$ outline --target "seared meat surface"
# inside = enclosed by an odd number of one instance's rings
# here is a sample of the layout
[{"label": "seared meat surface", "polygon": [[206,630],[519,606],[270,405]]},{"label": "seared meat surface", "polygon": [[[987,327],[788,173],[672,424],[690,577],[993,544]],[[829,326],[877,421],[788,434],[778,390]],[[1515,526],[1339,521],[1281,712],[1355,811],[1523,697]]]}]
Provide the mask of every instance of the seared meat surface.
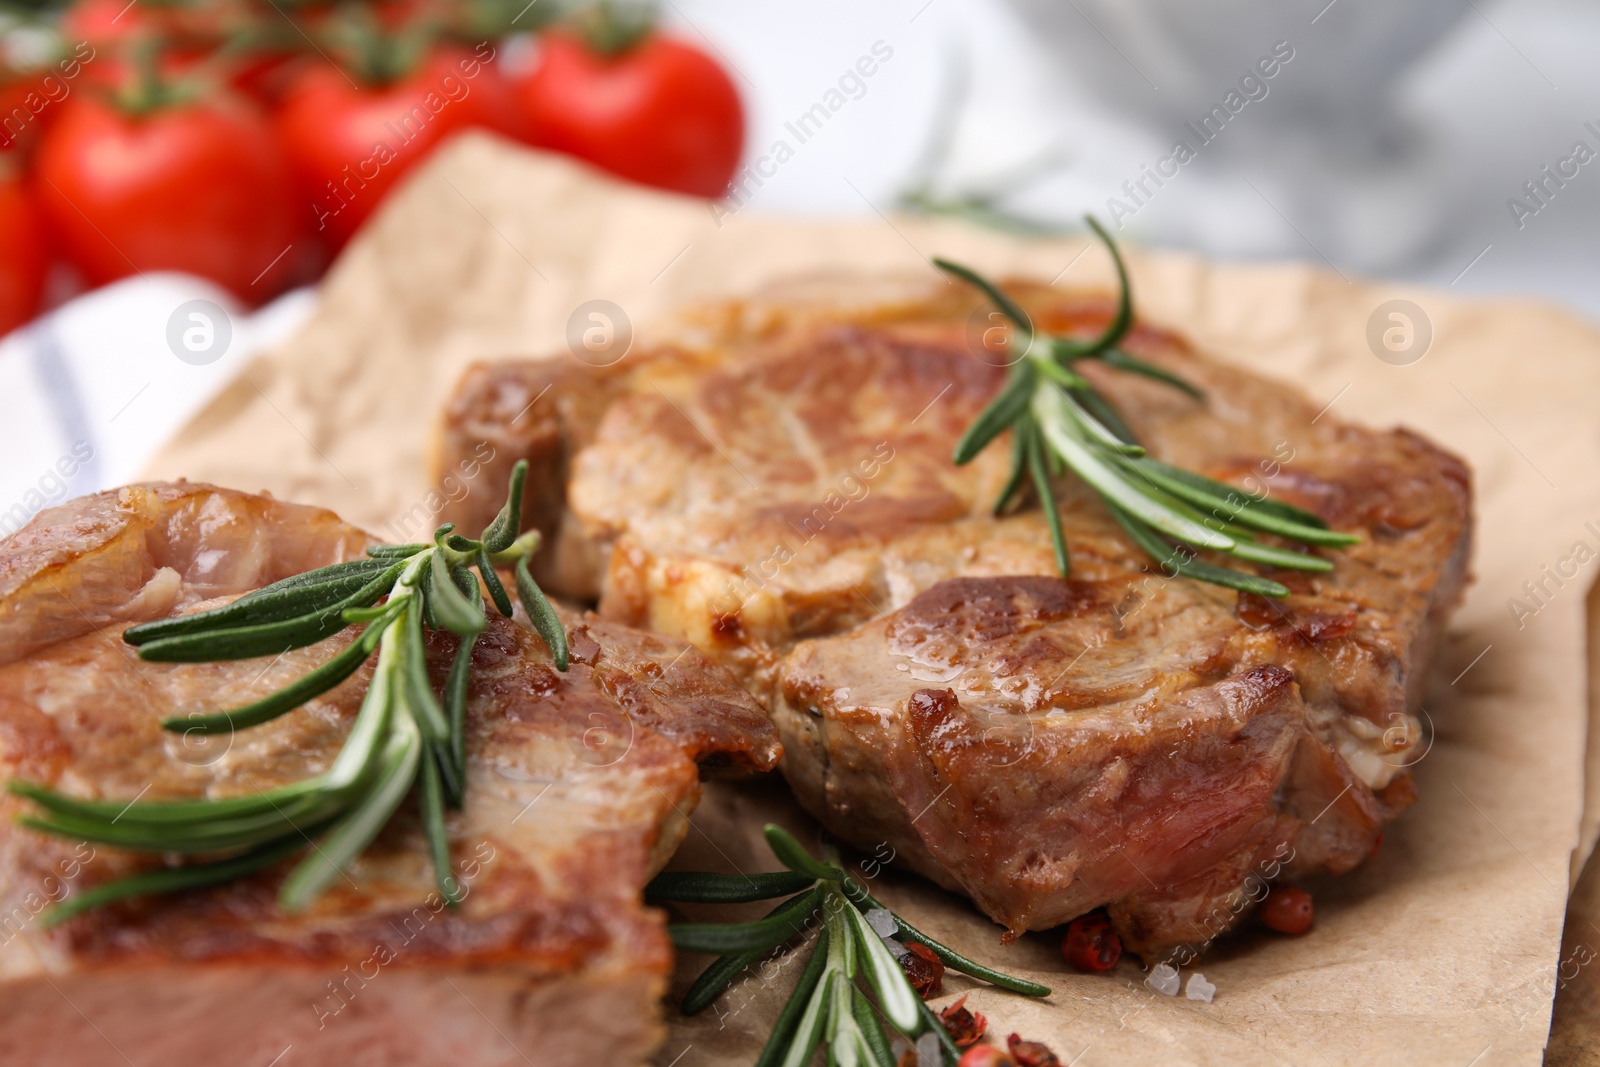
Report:
[{"label": "seared meat surface", "polygon": [[[672,956],[660,915],[642,906],[641,887],[686,833],[703,766],[735,770],[772,767],[779,750],[768,718],[727,673],[677,641],[567,614],[574,665],[560,674],[533,632],[495,614],[476,648],[468,711],[469,787],[463,812],[450,814],[451,862],[466,898],[454,909],[438,898],[414,804],[408,802],[354,867],[304,914],[287,917],[276,908],[276,887],[291,863],[225,886],[111,906],[45,931],[38,919],[49,902],[163,860],[33,833],[14,825],[25,804],[7,796],[0,814],[0,1000],[0,1062],[62,1067],[128,1061],[181,1067],[233,1063],[441,1067],[448,1065],[644,1063],[662,1037],[658,1008]],[[119,638],[126,625],[218,603],[294,572],[361,555],[370,538],[324,511],[202,485],[141,485],[82,499],[45,513],[0,547],[0,763],[4,772],[87,798],[154,800],[250,794],[323,772],[344,741],[372,668],[272,723],[212,739],[161,730],[163,717],[245,704],[325,661],[349,640],[347,634],[276,659],[188,665],[139,662]],[[455,640],[430,634],[430,667],[441,684]]]},{"label": "seared meat surface", "polygon": [[[1155,457],[1312,511],[1363,542],[1327,555],[1329,574],[1270,573],[1293,591],[1281,602],[1170,577],[1130,542],[1090,491],[1069,474],[1056,489],[1073,561],[1069,580],[1056,572],[1044,519],[1033,503],[998,519],[988,512],[1010,465],[1005,439],[959,469],[949,459],[955,441],[1004,380],[1005,354],[974,342],[974,304],[948,290],[924,301],[836,317],[734,307],[695,352],[640,359],[571,457],[565,529],[587,532],[604,616],[688,638],[729,665],[771,708],[786,747],[785,772],[802,803],[838,836],[868,849],[885,840],[930,878],[964,892],[1011,932],[1048,927],[1105,904],[1127,944],[1148,956],[1204,943],[1249,910],[1240,897],[1251,877],[1350,869],[1369,854],[1379,831],[1412,797],[1408,765],[1423,741],[1416,712],[1434,643],[1466,580],[1471,508],[1469,475],[1461,461],[1406,430],[1377,432],[1342,424],[1285,387],[1205,357],[1173,334],[1139,324],[1123,347],[1199,385],[1207,401],[1096,365],[1083,365]],[[1111,302],[1019,285],[1011,290],[1046,330],[1088,336],[1110,320]],[[477,367],[450,408],[457,411],[491,383],[530,373],[525,363]],[[446,418],[445,458],[473,447],[473,433]]]}]

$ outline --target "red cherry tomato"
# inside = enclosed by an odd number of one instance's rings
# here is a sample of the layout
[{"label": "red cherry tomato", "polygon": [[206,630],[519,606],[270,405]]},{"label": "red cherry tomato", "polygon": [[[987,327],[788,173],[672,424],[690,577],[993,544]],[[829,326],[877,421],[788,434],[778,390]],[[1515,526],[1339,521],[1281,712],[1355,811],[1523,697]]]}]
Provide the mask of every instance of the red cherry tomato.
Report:
[{"label": "red cherry tomato", "polygon": [[320,57],[308,57],[290,50],[263,49],[244,58],[229,75],[229,82],[237,91],[255,101],[270,112],[274,112],[292,84],[299,68],[312,62],[321,62]]},{"label": "red cherry tomato", "polygon": [[298,240],[287,169],[265,119],[241,104],[194,102],[160,107],[140,117],[84,94],[70,100],[38,148],[35,187],[48,222],[72,261],[92,284],[101,284],[138,272],[176,269],[209,278],[252,303],[267,298],[294,278],[286,250]]},{"label": "red cherry tomato", "polygon": [[744,116],[738,92],[724,70],[701,50],[654,32],[617,55],[603,56],[569,33],[554,31],[544,35],[539,64],[516,85],[533,144],[571,154],[634,181],[705,197],[721,197],[735,174],[743,148]]},{"label": "red cherry tomato", "polygon": [[60,24],[60,34],[68,41],[84,41],[98,48],[121,43],[147,28],[146,13],[151,10],[150,5],[132,5],[114,0],[78,0],[63,12]]},{"label": "red cherry tomato", "polygon": [[80,42],[43,66],[26,70],[16,70],[0,67],[0,152],[28,150],[61,111],[61,105],[88,82],[87,72],[97,55],[95,48],[86,42]]},{"label": "red cherry tomato", "polygon": [[192,64],[195,57],[177,42],[181,36],[173,20],[174,8],[138,3],[130,5],[124,0],[76,0],[63,13],[58,31],[64,40],[92,51],[96,59],[85,68],[85,81],[99,88],[113,91],[133,76],[127,53],[134,42],[159,34],[162,42],[157,63],[164,74],[171,75]]},{"label": "red cherry tomato", "polygon": [[492,62],[493,49],[484,45],[476,53],[456,48],[439,48],[404,79],[384,88],[358,88],[344,73],[323,63],[305,69],[286,95],[276,120],[278,135],[298,179],[300,197],[309,226],[322,232],[334,249],[342,246],[376,207],[390,188],[449,135],[470,127],[486,127],[515,136],[521,128],[508,87]]},{"label": "red cherry tomato", "polygon": [[163,2],[130,3],[126,0],[75,0],[63,11],[58,33],[70,45],[85,41],[98,49],[119,50],[137,40],[154,37],[159,38],[163,55],[178,52],[197,59],[227,41],[230,35],[247,21],[249,9],[239,4],[215,0],[206,4]]},{"label": "red cherry tomato", "polygon": [[31,319],[38,310],[43,288],[47,257],[44,235],[36,207],[27,189],[18,179],[0,176],[0,337]]},{"label": "red cherry tomato", "polygon": [[[64,40],[97,58],[84,69],[86,82],[114,92],[136,77],[134,54],[138,47],[159,44],[154,61],[162,77],[172,80],[206,67],[208,78],[224,77],[235,89],[263,103],[270,103],[278,85],[279,72],[290,55],[281,45],[260,43],[240,51],[238,41],[270,36],[268,28],[292,32],[283,13],[266,4],[258,11],[235,0],[215,0],[205,3],[130,3],[126,0],[76,0],[64,11],[58,31]],[[310,23],[304,11],[296,12],[296,22]]]},{"label": "red cherry tomato", "polygon": [[1312,897],[1304,890],[1287,885],[1273,887],[1260,908],[1261,919],[1268,928],[1285,934],[1298,935],[1307,932],[1313,924],[1314,908]]},{"label": "red cherry tomato", "polygon": [[42,128],[41,119],[51,108],[39,91],[38,77],[30,75],[16,75],[0,71],[0,153],[18,151],[32,143]]}]

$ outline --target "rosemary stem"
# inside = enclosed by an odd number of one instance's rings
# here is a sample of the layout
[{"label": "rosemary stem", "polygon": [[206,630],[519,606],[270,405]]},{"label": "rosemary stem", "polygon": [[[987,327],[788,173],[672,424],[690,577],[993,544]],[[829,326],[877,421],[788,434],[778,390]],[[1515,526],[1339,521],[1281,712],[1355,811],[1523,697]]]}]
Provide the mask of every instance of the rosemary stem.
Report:
[{"label": "rosemary stem", "polygon": [[400,643],[402,639],[399,625],[391,625],[386,629],[380,642],[378,662],[355,722],[340,752],[322,779],[326,787],[332,789],[348,788],[366,779],[391,721],[394,690],[400,684],[397,676]]},{"label": "rosemary stem", "polygon": [[[976,416],[952,453],[957,466],[971,461],[1008,427],[1012,433],[1012,472],[993,509],[998,515],[1029,473],[1047,520],[1060,576],[1069,576],[1069,557],[1050,480],[1069,469],[1098,494],[1140,549],[1160,561],[1166,554],[1162,534],[1196,548],[1225,552],[1254,563],[1313,572],[1330,570],[1334,564],[1320,557],[1260,544],[1247,528],[1261,530],[1306,544],[1337,548],[1360,541],[1356,535],[1330,531],[1319,517],[1289,505],[1255,500],[1232,505],[1233,488],[1195,473],[1149,460],[1121,415],[1073,365],[1080,360],[1097,360],[1104,366],[1158,382],[1202,403],[1205,393],[1173,372],[1123,351],[1118,347],[1133,325],[1132,297],[1126,266],[1114,241],[1096,219],[1088,217],[1088,225],[1110,254],[1117,274],[1119,300],[1113,320],[1095,337],[1076,341],[1039,331],[1026,311],[998,286],[970,268],[936,257],[933,265],[979,290],[1017,330],[1011,349],[1020,352],[1006,384]],[[1286,586],[1248,573],[1191,561],[1178,567],[1183,576],[1235,589],[1271,590],[1267,595],[1288,595]]]},{"label": "rosemary stem", "polygon": [[492,551],[487,554],[493,563],[503,565],[515,565],[518,561],[532,556],[540,546],[542,539],[539,530],[533,529],[522,534],[507,548],[501,551]]},{"label": "rosemary stem", "polygon": [[1196,546],[1225,552],[1236,546],[1234,540],[1181,516],[1162,506],[1130,484],[1093,453],[1070,427],[1069,400],[1059,389],[1044,388],[1035,393],[1032,409],[1040,430],[1048,443],[1080,477],[1102,495],[1163,532]]},{"label": "rosemary stem", "polygon": [[[961,955],[920,931],[895,913],[891,912],[899,929],[899,940],[919,943],[933,951],[948,967],[1002,988],[1025,995],[1042,997],[1049,995],[1050,989],[1042,985],[1013,977],[984,966]],[[843,891],[858,910],[881,909],[887,910],[884,905],[854,879],[848,879]]]},{"label": "rosemary stem", "polygon": [[[508,617],[513,609],[494,573],[492,559],[515,564],[519,592],[558,669],[568,669],[568,649],[559,618],[527,570],[527,559],[541,544],[537,531],[521,531],[521,498],[529,467],[525,459],[513,467],[505,506],[477,541],[455,533],[452,523],[436,528],[432,544],[369,545],[368,558],[337,563],[283,579],[214,609],[129,627],[122,636],[146,661],[215,662],[275,655],[322,641],[350,626],[366,627],[348,647],[283,689],[251,704],[193,719],[165,719],[163,729],[214,732],[258,725],[302,705],[352,677],[374,650],[378,658],[356,717],[326,772],[248,797],[211,800],[133,802],[85,801],[17,779],[5,787],[44,808],[44,817],[23,816],[22,824],[42,831],[147,852],[221,855],[216,861],[132,876],[99,886],[52,913],[62,918],[111,901],[231,881],[312,843],[313,849],[285,879],[278,900],[286,913],[302,910],[367,849],[421,777],[421,806],[437,885],[448,900],[458,896],[450,870],[446,809],[465,803],[467,694],[473,641],[487,626],[482,590],[466,568],[476,564],[498,608]],[[428,671],[427,629],[450,631],[460,638],[441,704]]]},{"label": "rosemary stem", "polygon": [[937,1015],[927,1004],[919,1000],[919,1013],[922,1018],[923,1031],[935,1034],[941,1048],[945,1062],[945,1067],[955,1067],[961,1057],[962,1053]]},{"label": "rosemary stem", "polygon": [[877,994],[883,1013],[900,1032],[909,1036],[915,1033],[919,1020],[916,1008],[917,994],[911,987],[902,969],[880,937],[867,923],[864,917],[848,900],[839,886],[833,885],[832,891],[851,930],[857,942],[864,971]]}]

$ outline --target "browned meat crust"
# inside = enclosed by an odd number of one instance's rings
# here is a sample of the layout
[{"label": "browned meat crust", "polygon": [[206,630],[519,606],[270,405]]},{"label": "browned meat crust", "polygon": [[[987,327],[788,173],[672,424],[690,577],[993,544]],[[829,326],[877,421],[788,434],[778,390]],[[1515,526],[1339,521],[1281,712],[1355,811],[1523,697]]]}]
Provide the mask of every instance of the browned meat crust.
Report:
[{"label": "browned meat crust", "polygon": [[[285,1063],[402,1065],[643,1063],[662,1037],[658,1005],[672,957],[659,914],[642,907],[641,886],[679,843],[700,790],[696,762],[728,770],[772,767],[779,752],[770,722],[733,679],[682,643],[574,615],[566,617],[576,661],[566,675],[555,671],[539,639],[524,627],[497,618],[476,647],[469,705],[469,790],[464,811],[450,816],[452,862],[467,899],[453,910],[436,896],[420,830],[407,805],[353,869],[303,916],[282,916],[274,903],[280,869],[218,888],[116,905],[44,932],[37,917],[51,900],[162,861],[23,831],[13,824],[19,801],[0,802],[0,1062],[56,1066],[121,1061],[170,1064],[270,1063],[293,1046]],[[358,706],[367,672],[274,722],[209,742],[159,729],[163,716],[242,704],[324,661],[344,643],[338,639],[267,662],[183,665],[141,663],[118,639],[125,625],[242,592],[288,573],[360,554],[369,539],[327,512],[202,485],[153,485],[89,497],[47,513],[0,549],[6,661],[0,668],[0,764],[5,775],[39,779],[78,796],[153,800],[252,793],[323,771],[338,749]],[[454,641],[431,636],[430,659],[441,683]]]},{"label": "browned meat crust", "polygon": [[[1248,910],[1239,897],[1251,874],[1347,870],[1368,855],[1380,828],[1412,799],[1408,765],[1423,740],[1416,714],[1433,645],[1466,580],[1471,520],[1470,479],[1464,463],[1409,431],[1370,432],[1322,414],[1293,390],[1205,358],[1174,335],[1140,324],[1124,347],[1199,384],[1208,402],[1096,366],[1087,367],[1155,456],[1316,512],[1364,542],[1335,554],[1329,575],[1272,574],[1294,591],[1280,603],[1168,577],[1131,545],[1093,496],[1071,477],[1058,487],[1074,567],[1070,582],[1056,576],[1045,525],[1034,507],[997,519],[987,513],[1009,465],[1003,441],[961,469],[948,460],[953,443],[1004,378],[1003,361],[970,342],[973,304],[949,291],[920,303],[791,323],[735,306],[694,357],[639,361],[572,462],[567,528],[577,519],[603,562],[601,614],[689,639],[727,662],[772,708],[788,753],[783,767],[801,802],[842,838],[868,848],[886,840],[931,878],[962,890],[1013,932],[1048,927],[1105,904],[1129,945],[1147,954],[1204,943]],[[1089,334],[1109,320],[1109,300],[1013,286],[1035,319],[1056,332]],[[471,432],[446,420],[446,455],[471,447]],[[464,392],[526,370],[479,367]]]},{"label": "browned meat crust", "polygon": [[[439,472],[437,484],[464,486],[452,505],[453,515],[485,515],[482,522],[461,529],[482,529],[504,504],[503,490],[518,459],[529,459],[530,472],[524,495],[523,525],[542,530],[548,543],[531,563],[535,578],[551,593],[578,600],[593,600],[598,594],[599,564],[589,540],[570,522],[566,507],[566,488],[572,455],[587,444],[622,380],[620,374],[605,369],[554,363],[514,362],[493,365],[501,369],[490,374],[484,364],[471,367],[448,403],[446,421],[450,427],[449,460]],[[425,537],[432,533],[431,519],[421,517],[403,536]],[[457,452],[455,445],[470,441],[470,448]]]}]

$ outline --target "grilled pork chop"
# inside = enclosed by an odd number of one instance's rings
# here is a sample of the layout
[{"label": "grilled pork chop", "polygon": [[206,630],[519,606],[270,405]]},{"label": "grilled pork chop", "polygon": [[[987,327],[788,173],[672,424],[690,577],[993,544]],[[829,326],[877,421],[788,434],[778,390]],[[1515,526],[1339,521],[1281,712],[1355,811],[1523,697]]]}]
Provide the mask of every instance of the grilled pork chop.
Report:
[{"label": "grilled pork chop", "polygon": [[[949,461],[953,443],[1004,381],[1006,353],[971,341],[976,305],[948,290],[934,297],[835,316],[781,302],[729,308],[699,347],[640,359],[627,378],[596,378],[557,363],[487,363],[468,372],[445,414],[443,461],[467,454],[492,426],[501,462],[542,457],[569,481],[565,509],[547,499],[530,521],[568,541],[565,559],[604,565],[561,575],[569,589],[597,588],[603,616],[685,637],[731,666],[771,708],[785,745],[784,772],[802,803],[838,836],[867,849],[886,841],[922,873],[967,895],[1012,933],[1049,927],[1105,904],[1126,944],[1147,956],[1201,948],[1249,910],[1245,890],[1281,875],[1346,871],[1370,854],[1380,828],[1412,800],[1409,765],[1422,739],[1416,712],[1434,642],[1465,581],[1470,529],[1470,479],[1462,462],[1408,431],[1375,432],[1339,423],[1287,388],[1203,357],[1174,335],[1141,323],[1122,347],[1199,385],[1208,401],[1092,364],[1083,366],[1156,457],[1317,513],[1363,542],[1328,556],[1330,574],[1267,572],[1293,591],[1281,602],[1172,577],[1135,548],[1089,490],[1069,475],[1057,487],[1073,572],[1061,578],[1036,505],[997,519],[988,512],[1010,465],[1003,441],[959,469]],[[1044,330],[1088,337],[1110,321],[1111,301],[1019,285],[1011,289]],[[470,527],[487,509],[468,500],[453,518]],[[605,409],[596,426],[580,421],[579,410]],[[527,410],[527,425],[491,413]]]},{"label": "grilled pork chop", "polygon": [[[120,1062],[186,1067],[221,1063],[409,1067],[642,1063],[663,1037],[658,1010],[672,958],[660,915],[642,906],[641,886],[679,844],[700,791],[697,768],[769,769],[779,753],[771,723],[731,677],[680,642],[567,613],[573,667],[561,675],[532,631],[494,615],[475,649],[468,709],[469,787],[463,812],[450,815],[451,862],[466,899],[451,909],[437,895],[421,828],[408,803],[345,878],[300,916],[281,915],[274,900],[285,866],[222,887],[113,905],[45,931],[38,920],[49,903],[114,877],[162,865],[160,859],[29,832],[14,825],[23,803],[7,796],[0,822],[0,1062],[55,1067]],[[325,661],[349,641],[347,634],[275,660],[189,665],[140,662],[119,638],[125,626],[218,603],[293,573],[363,555],[369,538],[325,511],[198,484],[151,484],[100,494],[45,512],[0,547],[0,772],[84,797],[150,800],[241,795],[308,777],[327,768],[357,711],[372,665],[324,696],[268,724],[211,739],[162,731],[162,717],[245,704]],[[436,684],[448,668],[454,640],[429,635]]]}]

